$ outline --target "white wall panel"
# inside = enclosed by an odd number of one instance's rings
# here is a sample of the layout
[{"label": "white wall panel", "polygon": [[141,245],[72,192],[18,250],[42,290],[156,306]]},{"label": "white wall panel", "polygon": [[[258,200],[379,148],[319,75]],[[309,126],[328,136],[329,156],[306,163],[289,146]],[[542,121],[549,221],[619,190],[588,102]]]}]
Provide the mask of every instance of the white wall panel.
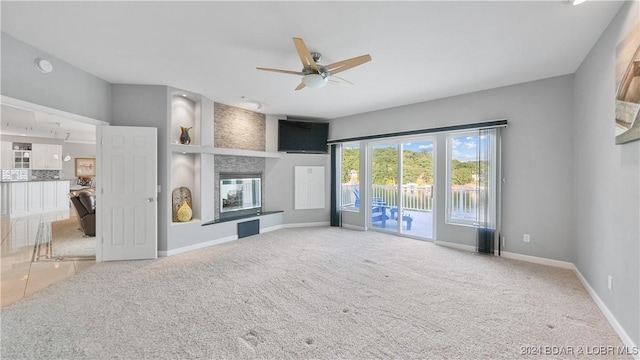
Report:
[{"label": "white wall panel", "polygon": [[295,196],[295,203],[294,207],[296,210],[307,209],[325,209],[325,167],[321,166],[295,166],[294,174]]}]

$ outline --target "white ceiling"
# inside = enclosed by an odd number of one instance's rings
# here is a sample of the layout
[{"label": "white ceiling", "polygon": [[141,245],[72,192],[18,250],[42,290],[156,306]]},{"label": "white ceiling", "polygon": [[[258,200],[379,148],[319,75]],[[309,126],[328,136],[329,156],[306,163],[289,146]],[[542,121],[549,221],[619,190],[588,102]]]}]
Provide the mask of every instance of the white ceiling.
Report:
[{"label": "white ceiling", "polygon": [[[566,74],[573,73],[621,6],[622,2],[592,0],[578,6],[569,5],[567,0],[549,1],[496,1],[324,2],[214,2],[210,1],[188,2],[21,2],[1,1],[2,31],[112,83],[168,85],[206,96],[214,101],[255,110],[256,104],[241,97],[263,102],[260,113],[321,118],[334,118]],[[369,53],[373,61],[339,74],[355,86],[328,85],[320,89],[293,90],[300,82],[299,76],[257,71],[257,66],[300,71],[302,66],[294,47],[292,37],[302,37],[310,50],[321,52],[325,64]]]}]

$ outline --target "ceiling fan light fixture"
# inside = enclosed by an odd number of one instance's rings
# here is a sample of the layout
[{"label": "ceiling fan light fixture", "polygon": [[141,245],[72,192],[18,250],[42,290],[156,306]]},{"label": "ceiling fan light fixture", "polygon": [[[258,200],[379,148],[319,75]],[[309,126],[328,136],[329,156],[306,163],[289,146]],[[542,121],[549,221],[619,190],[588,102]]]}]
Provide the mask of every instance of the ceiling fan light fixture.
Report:
[{"label": "ceiling fan light fixture", "polygon": [[309,74],[304,76],[303,75],[302,81],[306,87],[314,89],[321,88],[327,84],[328,80],[328,78],[322,75],[318,74]]}]

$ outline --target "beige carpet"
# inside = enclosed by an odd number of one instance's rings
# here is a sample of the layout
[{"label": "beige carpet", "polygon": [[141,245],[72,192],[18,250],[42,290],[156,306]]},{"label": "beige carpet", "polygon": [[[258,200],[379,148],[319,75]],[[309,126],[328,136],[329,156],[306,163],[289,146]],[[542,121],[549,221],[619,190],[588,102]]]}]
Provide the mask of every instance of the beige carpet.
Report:
[{"label": "beige carpet", "polygon": [[95,258],[95,251],[96,243],[95,236],[85,236],[76,217],[71,218],[51,223],[51,256],[54,258],[64,257],[65,258],[76,258],[91,257]]},{"label": "beige carpet", "polygon": [[[1,354],[3,359],[104,358],[149,359],[241,359],[245,358],[294,359],[361,359],[382,358],[405,359],[466,359],[521,358],[524,347],[580,348],[623,345],[572,271],[459,251],[424,242],[373,232],[363,232],[332,228],[303,228],[282,230],[245,238],[234,242],[157,260],[100,263],[75,276],[53,285],[2,310]],[[572,358],[564,354],[545,358]]]}]

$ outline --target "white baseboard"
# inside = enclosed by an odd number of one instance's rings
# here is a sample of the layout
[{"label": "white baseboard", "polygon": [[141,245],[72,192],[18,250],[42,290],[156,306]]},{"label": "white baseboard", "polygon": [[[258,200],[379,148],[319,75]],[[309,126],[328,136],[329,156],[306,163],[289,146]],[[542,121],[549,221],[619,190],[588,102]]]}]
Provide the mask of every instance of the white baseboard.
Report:
[{"label": "white baseboard", "polygon": [[435,241],[435,244],[447,247],[465,251],[476,252],[476,247],[474,246],[455,243],[451,242],[443,241]]},{"label": "white baseboard", "polygon": [[[638,349],[637,345],[634,342],[617,320],[595,291],[590,285],[577,268],[574,264],[570,264],[573,266],[571,268],[574,272],[587,291],[610,324],[614,330],[618,335],[626,347],[631,351],[634,349]],[[633,357],[636,359],[640,359],[640,354],[637,354]]]},{"label": "white baseboard", "polygon": [[[638,351],[638,347],[620,324],[595,291],[582,275],[574,264],[570,262],[513,253],[502,251],[501,256],[505,258],[556,267],[573,270],[576,275],[605,317],[631,354]],[[456,249],[476,252],[475,247],[467,245],[441,241],[437,241],[436,244]],[[640,360],[640,353],[633,356],[636,360]]]},{"label": "white baseboard", "polygon": [[[573,263],[551,259],[520,254],[502,251],[501,256],[505,258],[573,270],[576,275],[614,330],[618,335],[626,347],[632,352],[637,346],[587,281]],[[236,240],[239,238],[236,235],[166,251],[158,251],[158,257],[165,257],[203,248]],[[322,226],[330,226],[329,222],[318,222],[314,223],[300,223],[277,225],[272,227],[261,229],[261,233],[271,232],[285,228],[311,227]],[[475,246],[442,241],[437,241],[435,244],[455,249],[473,252],[477,251]],[[343,224],[343,228],[354,230],[366,231],[365,227]],[[635,354],[634,359],[640,360],[640,354]]]},{"label": "white baseboard", "polygon": [[347,224],[342,224],[342,228],[361,231],[365,231],[368,229],[365,227],[359,226]]},{"label": "white baseboard", "polygon": [[275,225],[275,226],[264,228],[260,230],[260,233],[265,233],[274,231],[283,229],[283,225]]},{"label": "white baseboard", "polygon": [[170,250],[164,251],[158,251],[158,257],[166,257],[186,252],[200,249],[236,240],[238,239],[237,235],[232,235],[234,236],[230,236],[218,239],[192,245]]},{"label": "white baseboard", "polygon": [[298,223],[282,224],[283,228],[290,228],[309,227],[310,227],[330,226],[330,222],[315,222],[311,223]]},{"label": "white baseboard", "polygon": [[575,269],[573,263],[551,259],[532,256],[502,251],[501,256],[505,258],[524,261],[528,262],[556,267],[567,269]]},{"label": "white baseboard", "polygon": [[[631,353],[637,351],[638,347],[627,333],[591,286],[573,263],[562,261],[513,253],[501,251],[501,256],[507,258],[556,267],[572,270],[578,278],[607,320],[629,351]],[[640,353],[633,356],[636,360],[640,360]]]},{"label": "white baseboard", "polygon": [[[179,248],[166,251],[157,251],[158,257],[166,257],[179,254],[186,252],[200,249],[233,241],[238,239],[237,235],[235,235],[226,237]],[[319,222],[315,223],[301,223],[289,224],[277,225],[270,227],[261,229],[259,233],[265,233],[282,229],[287,228],[309,227],[324,226],[329,226],[329,222]]]}]

